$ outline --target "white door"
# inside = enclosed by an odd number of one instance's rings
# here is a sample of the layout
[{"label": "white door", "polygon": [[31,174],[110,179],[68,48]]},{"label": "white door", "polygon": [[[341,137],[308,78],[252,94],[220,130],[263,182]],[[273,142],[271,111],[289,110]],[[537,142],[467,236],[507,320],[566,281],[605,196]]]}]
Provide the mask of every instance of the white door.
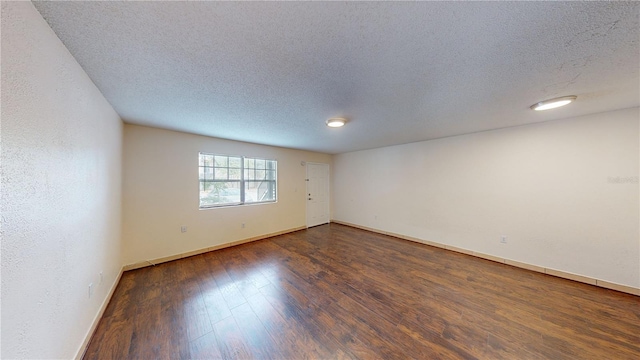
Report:
[{"label": "white door", "polygon": [[307,208],[307,227],[310,227],[319,225],[329,223],[329,165],[317,163],[306,163],[306,168],[307,184],[306,188]]}]

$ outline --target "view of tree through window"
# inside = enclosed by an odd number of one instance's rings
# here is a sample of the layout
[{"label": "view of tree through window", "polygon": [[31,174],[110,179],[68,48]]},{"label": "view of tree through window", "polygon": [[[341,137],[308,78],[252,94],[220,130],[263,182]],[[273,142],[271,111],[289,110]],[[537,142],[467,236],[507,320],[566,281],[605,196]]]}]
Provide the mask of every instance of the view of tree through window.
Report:
[{"label": "view of tree through window", "polygon": [[207,154],[199,153],[199,179],[200,187],[199,191],[200,207],[211,207],[225,205],[238,205],[250,203],[273,202],[277,200],[277,160],[271,160],[245,157]]}]

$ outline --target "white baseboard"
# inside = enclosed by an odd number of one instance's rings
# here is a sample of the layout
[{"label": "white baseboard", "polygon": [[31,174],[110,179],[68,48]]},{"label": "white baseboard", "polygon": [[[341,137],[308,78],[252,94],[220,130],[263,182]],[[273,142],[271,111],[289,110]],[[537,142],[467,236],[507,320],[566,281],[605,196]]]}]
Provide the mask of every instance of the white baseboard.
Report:
[{"label": "white baseboard", "polygon": [[405,240],[416,242],[481,258],[488,260],[502,263],[512,266],[550,275],[566,279],[626,293],[638,296],[640,296],[640,288],[619,284],[585,276],[525,263],[473,251],[422,239],[385,231],[338,220],[330,220],[334,223],[365,230],[398,238]]},{"label": "white baseboard", "polygon": [[84,339],[75,356],[74,359],[78,360],[82,359],[85,353],[91,339],[110,301],[121,278],[124,271],[124,267],[120,269],[120,270],[118,275],[113,283],[98,312],[94,318],[92,324],[90,328],[86,334]]},{"label": "white baseboard", "polygon": [[154,265],[179,259],[197,255],[208,252],[225,248],[239,245],[272,237],[301,230],[306,229],[306,226],[298,227],[276,232],[257,236],[210,247],[203,248],[187,252],[164,257],[147,260],[123,266],[124,271],[136,269]]}]

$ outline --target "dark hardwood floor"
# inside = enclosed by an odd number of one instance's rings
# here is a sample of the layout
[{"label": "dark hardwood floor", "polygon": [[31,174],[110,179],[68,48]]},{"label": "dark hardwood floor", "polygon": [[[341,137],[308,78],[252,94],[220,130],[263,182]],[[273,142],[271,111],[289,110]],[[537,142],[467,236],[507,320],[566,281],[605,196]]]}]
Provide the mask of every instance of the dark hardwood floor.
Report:
[{"label": "dark hardwood floor", "polygon": [[640,297],[570,281],[424,245],[335,224],[331,224],[124,273],[112,299],[89,345],[84,359],[208,359],[231,358],[298,359],[362,358],[484,359],[640,359]]}]

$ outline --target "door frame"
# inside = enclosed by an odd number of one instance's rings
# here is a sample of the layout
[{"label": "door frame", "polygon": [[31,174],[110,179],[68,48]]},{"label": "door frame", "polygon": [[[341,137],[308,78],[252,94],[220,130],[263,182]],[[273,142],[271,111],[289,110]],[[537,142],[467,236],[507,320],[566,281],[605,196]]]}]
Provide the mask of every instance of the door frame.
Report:
[{"label": "door frame", "polygon": [[[309,215],[308,190],[308,180],[309,182],[308,173],[309,170],[308,167],[309,164],[316,165],[322,165],[327,167],[327,177],[326,188],[327,200],[326,198],[328,222],[326,223],[331,223],[331,195],[330,191],[331,187],[331,169],[330,164],[326,163],[314,162],[305,162],[305,190],[304,194],[305,204],[305,224],[306,228],[310,228],[308,215]],[[318,224],[313,226],[319,226]]]}]

